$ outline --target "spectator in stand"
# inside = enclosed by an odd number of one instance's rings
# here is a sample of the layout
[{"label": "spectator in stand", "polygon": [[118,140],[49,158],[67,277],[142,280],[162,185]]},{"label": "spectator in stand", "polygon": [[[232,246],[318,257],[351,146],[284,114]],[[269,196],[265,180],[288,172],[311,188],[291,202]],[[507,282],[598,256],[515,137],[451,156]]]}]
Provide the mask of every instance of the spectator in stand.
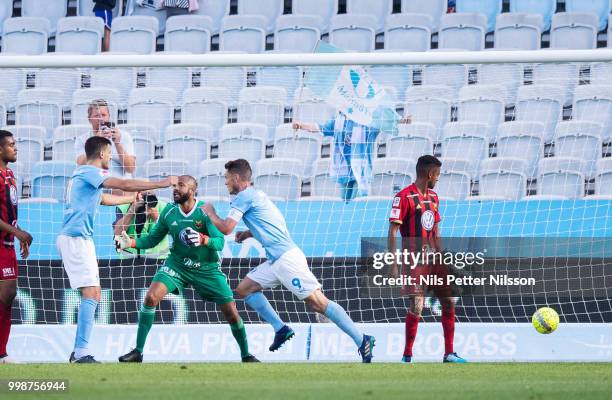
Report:
[{"label": "spectator in stand", "polygon": [[102,47],[102,51],[108,51],[110,47],[110,37],[113,15],[113,9],[116,4],[116,0],[94,0],[94,6],[93,11],[96,16],[103,19],[105,25],[103,42]]},{"label": "spectator in stand", "polygon": [[455,13],[456,11],[456,0],[449,0],[448,2],[448,6],[447,13]]}]

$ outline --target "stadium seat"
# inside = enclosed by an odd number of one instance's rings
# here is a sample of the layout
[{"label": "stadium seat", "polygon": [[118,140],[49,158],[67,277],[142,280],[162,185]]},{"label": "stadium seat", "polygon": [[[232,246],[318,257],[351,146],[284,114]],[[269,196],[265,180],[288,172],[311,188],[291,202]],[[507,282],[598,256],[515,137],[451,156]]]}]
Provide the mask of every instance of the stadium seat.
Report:
[{"label": "stadium seat", "polygon": [[219,33],[222,19],[230,13],[230,0],[209,0],[205,1],[199,1],[199,9],[191,14],[206,16],[210,18],[212,22],[211,29],[211,34],[215,35]]},{"label": "stadium seat", "polygon": [[[191,164],[181,158],[164,158],[166,159],[151,160],[147,162],[144,167],[145,173],[145,177],[151,180],[159,180],[164,179],[171,175],[194,175],[196,169],[195,165]],[[157,197],[172,199],[173,187],[157,189]]]},{"label": "stadium seat", "polygon": [[437,133],[435,138],[440,138],[442,133],[442,129],[445,124],[450,121],[451,113],[451,98],[449,94],[450,90],[448,86],[438,85],[423,85],[421,86],[414,86],[407,90],[405,97],[406,101],[404,108],[404,112],[412,117],[412,122],[420,122],[431,123],[435,128]]},{"label": "stadium seat", "polygon": [[464,159],[469,161],[469,166],[466,171],[472,178],[478,175],[480,161],[488,156],[489,143],[488,126],[484,124],[460,122],[450,122],[445,125],[443,133],[441,154],[443,158]]},{"label": "stadium seat", "polygon": [[96,68],[90,71],[90,84],[91,88],[102,89],[108,88],[117,90],[120,94],[119,99],[119,106],[121,110],[127,108],[130,93],[132,89],[136,88],[137,72],[136,68],[131,68]]},{"label": "stadium seat", "polygon": [[53,131],[58,126],[62,124],[62,106],[60,100],[64,94],[60,90],[52,89],[26,89],[19,92],[15,113],[15,125],[33,125],[45,127],[47,134],[47,142],[50,143]]},{"label": "stadium seat", "polygon": [[392,197],[399,191],[413,182],[415,177],[414,173],[416,166],[415,161],[403,158],[379,158],[374,160],[372,170],[372,181],[369,196],[387,196]]},{"label": "stadium seat", "polygon": [[[433,155],[433,142],[431,138],[428,134],[422,134],[415,130],[415,132],[409,133],[403,132],[400,135],[391,137],[386,140],[386,157],[406,158],[408,159],[415,160],[422,155],[429,154]],[[426,126],[431,124],[422,124]]]},{"label": "stadium seat", "polygon": [[208,17],[200,15],[177,15],[168,18],[164,35],[164,51],[170,51],[187,52],[197,54],[207,53],[210,51],[211,35],[213,24],[212,20]]},{"label": "stadium seat", "polygon": [[[214,132],[218,132],[220,128],[228,122],[228,103],[230,101],[227,90],[222,87],[198,87],[185,90],[181,111],[181,121],[184,123],[199,123],[209,125]],[[211,138],[211,143],[218,143],[218,134]]]},{"label": "stadium seat", "polygon": [[504,158],[519,158],[525,160],[527,169],[526,174],[528,178],[535,178],[537,175],[537,168],[539,160],[544,156],[544,136],[546,127],[543,123],[527,121],[512,121],[500,124],[498,128],[497,139],[496,143],[497,149],[497,157]]},{"label": "stadium seat", "polygon": [[485,123],[489,128],[488,136],[492,140],[495,138],[497,127],[500,123],[504,122],[505,116],[505,108],[504,99],[506,96],[504,92],[505,88],[501,85],[466,85],[460,91],[457,112],[457,121]]},{"label": "stadium seat", "polygon": [[584,161],[583,170],[581,171],[587,179],[594,177],[597,159],[601,158],[602,152],[602,125],[588,121],[574,121],[561,121],[557,126],[555,136],[555,157],[571,157],[580,159]]},{"label": "stadium seat", "polygon": [[159,31],[159,25],[158,20],[150,16],[126,16],[116,18],[113,23],[111,34],[110,50],[114,52],[131,52],[139,54],[151,54],[155,52],[156,48],[156,41]]},{"label": "stadium seat", "polygon": [[484,14],[487,19],[487,23],[485,32],[493,32],[495,29],[497,16],[502,12],[502,0],[456,0],[456,13],[479,13]]},{"label": "stadium seat", "polygon": [[409,124],[397,124],[398,131],[397,136],[403,136],[410,137],[414,136],[419,137],[425,137],[430,139],[432,143],[436,142],[438,138],[438,133],[435,126],[431,123],[415,122],[413,121]]},{"label": "stadium seat", "polygon": [[279,198],[287,200],[297,200],[301,195],[301,191],[302,177],[300,173],[304,169],[304,165],[299,159],[291,158],[276,158],[262,160],[258,161],[255,168],[254,183],[255,187],[262,190],[269,196],[273,198]]},{"label": "stadium seat", "polygon": [[596,166],[595,189],[595,195],[612,195],[612,158],[608,157],[609,158],[603,158],[598,160]]},{"label": "stadium seat", "polygon": [[[230,96],[231,101],[227,106],[235,106],[238,102],[240,91],[247,86],[247,69],[243,67],[209,67],[201,69],[201,87],[224,87]],[[211,55],[216,53],[210,53]]]},{"label": "stadium seat", "polygon": [[401,0],[401,9],[402,13],[409,13],[426,14],[432,17],[432,33],[438,32],[441,18],[447,11],[448,0],[431,0],[427,1],[417,0]]},{"label": "stadium seat", "polygon": [[[590,85],[609,85],[612,80],[612,64],[608,63],[593,63],[590,67]],[[612,43],[612,40],[608,40],[608,43]]]},{"label": "stadium seat", "polygon": [[[301,86],[302,82],[303,69],[301,67],[293,66],[287,66],[283,67],[262,67],[257,69],[256,74],[256,78],[257,86],[267,86],[280,87],[285,89],[287,95],[293,96]],[[294,101],[292,96],[287,100],[290,102]]]},{"label": "stadium seat", "polygon": [[11,53],[27,55],[39,55],[47,52],[49,35],[52,30],[48,19],[36,17],[20,17],[16,18],[10,18],[5,20],[3,25],[2,42],[2,53]]},{"label": "stadium seat", "polygon": [[321,35],[321,30],[323,26],[323,22],[320,17],[313,15],[282,15],[277,19],[274,37],[274,49],[284,51],[297,51],[307,53],[313,52]]},{"label": "stadium seat", "polygon": [[18,160],[20,164],[29,176],[31,168],[34,164],[44,159],[44,149],[48,138],[46,129],[42,126],[28,125],[15,125],[13,126],[7,126],[2,129],[8,129],[14,136],[18,150]]},{"label": "stadium seat", "polygon": [[145,68],[139,71],[145,73],[145,86],[148,88],[168,88],[174,90],[177,95],[177,101],[179,105],[183,100],[183,94],[187,89],[192,87],[192,68],[186,67],[157,67],[155,68]]},{"label": "stadium seat", "polygon": [[228,124],[222,128],[218,149],[218,154],[219,158],[235,159],[239,158],[243,158],[253,165],[261,159],[265,158],[265,151],[267,139],[267,128],[266,131],[266,138],[262,137],[261,124],[241,124],[240,127],[230,126],[238,124]]},{"label": "stadium seat", "polygon": [[[77,0],[77,5],[76,10],[78,16],[94,16],[93,8],[94,6],[94,0]],[[123,1],[116,1],[116,3],[112,13],[114,18],[122,15],[123,7]]]},{"label": "stadium seat", "polygon": [[[321,19],[321,33],[328,33],[330,21],[333,15],[337,14],[338,10],[338,4],[336,1],[322,0],[292,0],[292,12],[294,15],[317,16]],[[278,22],[283,16],[276,20]]]},{"label": "stadium seat", "polygon": [[370,52],[374,50],[375,46],[375,35],[377,27],[376,19],[370,15],[345,15],[341,14],[333,17],[331,23],[329,37],[330,44],[342,49],[349,51],[366,52]]},{"label": "stadium seat", "polygon": [[543,22],[542,32],[548,31],[550,29],[552,16],[555,14],[557,6],[557,0],[510,0],[510,13],[519,13],[538,14],[542,16]]},{"label": "stadium seat", "polygon": [[73,93],[81,87],[81,70],[77,68],[46,68],[35,70],[35,88],[42,88],[60,90],[63,94],[57,99],[65,110],[69,109],[72,102]]},{"label": "stadium seat", "polygon": [[294,130],[291,123],[279,125],[276,129],[273,152],[275,158],[296,158],[301,161],[303,168],[299,171],[299,176],[306,178],[312,176],[312,171],[315,161],[320,158],[322,141],[321,135],[317,133],[312,133],[301,130]]},{"label": "stadium seat", "polygon": [[65,190],[76,166],[76,162],[56,161],[42,161],[35,164],[31,170],[31,198],[51,198],[61,202],[65,202]]},{"label": "stadium seat", "polygon": [[168,126],[165,131],[164,154],[164,158],[179,158],[189,163],[189,165],[197,166],[200,161],[210,157],[210,145],[215,135],[211,126],[203,124],[178,124]]},{"label": "stadium seat", "polygon": [[570,105],[572,101],[572,95],[579,82],[580,65],[576,63],[562,63],[556,64],[546,63],[533,66],[532,80],[534,84],[556,85],[562,87],[564,91],[564,105]]},{"label": "stadium seat", "polygon": [[25,167],[18,161],[14,163],[10,163],[9,167],[12,170],[15,177],[16,183],[17,195],[19,199],[20,197],[19,203],[20,205],[24,203],[22,197],[24,197],[23,188],[26,184],[30,188],[30,172],[29,168]]},{"label": "stadium seat", "polygon": [[527,164],[524,160],[513,158],[497,158],[486,158],[481,162],[479,180],[479,197],[496,198],[511,200],[518,200],[525,196],[527,192],[526,184],[527,180],[526,172]]},{"label": "stadium seat", "polygon": [[47,0],[43,1],[35,0],[21,0],[21,15],[24,17],[35,17],[46,18],[50,24],[50,36],[54,36],[56,31],[57,24],[59,20],[67,15],[68,7],[68,0]]},{"label": "stadium seat", "polygon": [[612,86],[609,81],[607,85],[582,85],[577,87],[574,93],[573,114],[573,118],[577,120],[585,120],[600,123],[603,127],[603,137],[604,141],[609,141],[609,138],[612,137]]},{"label": "stadium seat", "polygon": [[439,178],[434,190],[442,200],[463,200],[471,194],[471,180],[469,174],[463,171],[456,171],[451,168],[448,168],[443,162]]},{"label": "stadium seat", "polygon": [[583,166],[581,160],[572,158],[557,157],[543,158],[539,163],[539,173],[537,181],[537,195],[562,196],[571,199],[583,198],[584,194],[584,175],[582,174]]},{"label": "stadium seat", "polygon": [[596,14],[598,18],[598,22],[597,31],[603,31],[606,27],[611,10],[612,3],[608,0],[565,0],[565,8],[567,12],[590,12]]},{"label": "stadium seat", "polygon": [[545,142],[551,142],[557,122],[562,119],[562,109],[564,102],[564,88],[551,85],[527,85],[519,88],[515,110],[515,120],[520,121],[536,121],[544,123],[546,125],[544,138]]},{"label": "stadium seat", "polygon": [[8,92],[1,90],[0,91],[0,126],[2,126],[6,125],[7,108],[8,98],[9,97]]},{"label": "stadium seat", "polygon": [[240,0],[238,3],[238,7],[237,11],[239,16],[261,16],[264,20],[264,27],[265,33],[272,33],[274,30],[275,22],[278,17],[283,14],[284,5],[282,0]]},{"label": "stadium seat", "polygon": [[389,86],[394,88],[397,93],[397,100],[402,101],[404,100],[406,91],[412,86],[412,82],[413,70],[411,65],[377,65],[375,66],[371,66],[367,68],[368,75],[380,86]]},{"label": "stadium seat", "polygon": [[3,26],[5,20],[12,17],[13,11],[13,1],[9,0],[10,1],[4,1],[0,2],[0,26]]},{"label": "stadium seat", "polygon": [[231,137],[241,136],[250,137],[256,137],[261,139],[266,140],[268,136],[268,129],[266,125],[257,123],[231,123],[223,126],[220,130],[219,135],[219,139]]},{"label": "stadium seat", "polygon": [[538,14],[516,13],[502,13],[497,16],[497,20],[495,34],[495,47],[506,49],[533,50],[541,49],[541,36],[544,23],[542,15]]},{"label": "stadium seat", "polygon": [[334,177],[330,176],[330,168],[331,158],[323,158],[316,161],[311,179],[311,197],[330,198],[339,198],[341,197],[339,185]]},{"label": "stadium seat", "polygon": [[256,86],[252,87],[244,88],[240,93],[238,108],[238,122],[255,123],[260,123],[265,124],[268,128],[268,141],[272,141],[275,127],[284,122],[285,105],[287,94],[283,88],[273,87]]},{"label": "stadium seat", "polygon": [[159,136],[155,139],[157,144],[161,144],[164,141],[162,136],[167,126],[174,123],[174,112],[176,101],[176,93],[174,90],[165,88],[138,88],[132,90],[130,94],[128,111],[129,123],[134,124],[145,124],[152,125]]},{"label": "stadium seat", "polygon": [[505,95],[504,102],[507,106],[515,104],[518,89],[523,83],[523,65],[519,64],[505,63],[507,64],[485,64],[478,66],[478,84],[487,85],[502,85],[505,89],[504,91]]},{"label": "stadium seat", "polygon": [[104,33],[104,23],[102,19],[97,17],[67,17],[59,20],[57,28],[55,47],[55,52],[66,52],[90,55],[96,54],[101,51],[101,44]]},{"label": "stadium seat", "polygon": [[120,97],[119,91],[115,89],[105,88],[85,88],[76,90],[72,98],[71,113],[71,124],[89,124],[88,117],[88,108],[90,103],[95,100],[102,99],[108,103],[111,121],[117,122],[118,118],[118,112]]},{"label": "stadium seat", "polygon": [[478,51],[484,49],[487,24],[487,19],[484,14],[476,13],[451,13],[441,17],[438,44],[438,48],[443,49],[463,49],[473,51]]},{"label": "stadium seat", "polygon": [[376,18],[376,32],[382,32],[384,28],[387,17],[391,15],[393,8],[393,0],[380,0],[373,2],[370,0],[346,0],[346,10],[348,15],[370,15]]},{"label": "stadium seat", "polygon": [[227,197],[229,194],[226,186],[225,185],[225,164],[230,160],[217,158],[216,159],[204,160],[199,164],[198,175],[198,192],[199,196],[212,196]]},{"label": "stadium seat", "polygon": [[[27,71],[23,69],[6,68],[2,70],[2,79],[0,79],[0,90],[7,93],[4,96],[4,104],[8,111],[13,111],[16,105],[18,93],[22,90],[26,88]],[[0,53],[0,63],[2,55],[7,53]]]},{"label": "stadium seat", "polygon": [[131,135],[134,146],[134,152],[136,156],[136,172],[135,176],[143,176],[144,170],[144,165],[150,160],[155,159],[155,151],[160,135],[159,131],[156,131],[154,126],[145,124],[135,124],[130,123],[116,126],[121,132],[128,131]]},{"label": "stadium seat", "polygon": [[84,153],[84,151],[75,151],[75,144],[78,138],[86,134],[90,134],[92,129],[89,124],[82,124],[78,125],[72,124],[57,127],[53,133],[52,152],[52,159],[58,161],[64,161],[75,162],[78,156]]},{"label": "stadium seat", "polygon": [[422,69],[422,85],[445,85],[451,88],[450,94],[452,100],[456,99],[460,89],[464,86],[468,84],[468,69],[466,65],[457,64],[453,65],[429,65]]},{"label": "stadium seat", "polygon": [[598,16],[592,13],[558,13],[553,16],[551,28],[550,43],[550,48],[577,49],[593,49],[597,47]]},{"label": "stadium seat", "polygon": [[264,17],[255,15],[231,15],[223,18],[219,39],[219,49],[223,51],[240,51],[250,53],[261,53],[265,51],[266,31],[266,21]]},{"label": "stadium seat", "polygon": [[335,109],[331,106],[323,99],[317,98],[307,87],[302,87],[295,92],[295,101],[292,108],[292,117],[293,121],[306,122],[313,122],[323,124],[335,116]]},{"label": "stadium seat", "polygon": [[424,14],[393,14],[388,16],[385,25],[384,44],[385,50],[420,51],[426,51],[430,49],[433,24],[431,16]]}]

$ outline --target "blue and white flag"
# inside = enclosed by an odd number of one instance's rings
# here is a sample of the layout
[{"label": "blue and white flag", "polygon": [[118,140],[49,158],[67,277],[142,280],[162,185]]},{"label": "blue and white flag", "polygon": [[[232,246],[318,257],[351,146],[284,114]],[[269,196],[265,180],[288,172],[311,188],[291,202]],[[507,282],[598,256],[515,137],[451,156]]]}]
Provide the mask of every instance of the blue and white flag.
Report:
[{"label": "blue and white flag", "polygon": [[[394,109],[393,102],[385,91],[373,80],[369,76],[362,66],[331,66],[329,67],[311,67],[307,69],[304,84],[318,97],[323,99],[338,111],[343,113],[349,119],[361,125],[372,127],[381,131],[394,134],[397,130],[397,123],[400,117]],[[320,41],[315,49],[315,53],[333,53],[344,51],[324,42]]]}]

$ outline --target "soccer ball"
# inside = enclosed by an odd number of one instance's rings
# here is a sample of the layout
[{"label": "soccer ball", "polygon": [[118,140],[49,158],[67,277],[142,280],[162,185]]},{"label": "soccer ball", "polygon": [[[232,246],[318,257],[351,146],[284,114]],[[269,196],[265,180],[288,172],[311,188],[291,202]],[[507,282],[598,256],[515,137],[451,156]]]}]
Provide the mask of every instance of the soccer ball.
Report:
[{"label": "soccer ball", "polygon": [[532,323],[536,330],[540,333],[544,334],[548,334],[554,332],[557,328],[559,324],[559,316],[557,312],[553,309],[548,307],[544,307],[539,309],[533,314],[532,319]]}]

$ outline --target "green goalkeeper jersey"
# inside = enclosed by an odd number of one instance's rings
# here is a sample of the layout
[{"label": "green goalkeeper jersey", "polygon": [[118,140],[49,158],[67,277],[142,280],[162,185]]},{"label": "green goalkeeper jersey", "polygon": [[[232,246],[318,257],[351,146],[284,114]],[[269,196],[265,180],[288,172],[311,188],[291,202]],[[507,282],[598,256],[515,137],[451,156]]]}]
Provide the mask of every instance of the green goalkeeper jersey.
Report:
[{"label": "green goalkeeper jersey", "polygon": [[[218,252],[222,250],[224,245],[224,236],[213,224],[205,213],[200,208],[205,202],[198,201],[193,209],[189,214],[185,214],[177,203],[168,204],[161,212],[158,222],[149,233],[136,239],[136,248],[145,249],[154,247],[169,234],[172,238],[172,245],[166,263],[171,266],[210,269],[219,267],[220,259]],[[209,237],[208,244],[197,247],[188,246],[186,228],[191,228]]]}]

